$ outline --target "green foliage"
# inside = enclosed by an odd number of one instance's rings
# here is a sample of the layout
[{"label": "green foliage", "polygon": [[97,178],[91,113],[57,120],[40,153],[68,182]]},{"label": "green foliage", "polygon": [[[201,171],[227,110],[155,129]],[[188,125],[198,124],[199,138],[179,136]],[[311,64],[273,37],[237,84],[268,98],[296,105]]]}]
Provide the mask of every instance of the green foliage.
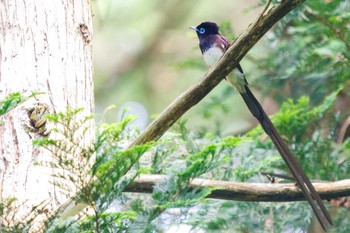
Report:
[{"label": "green foliage", "polygon": [[[339,90],[326,97],[320,105],[315,107],[311,107],[309,98],[305,97],[301,97],[298,101],[289,100],[282,104],[280,112],[273,116],[273,120],[274,124],[285,140],[290,146],[295,155],[299,158],[303,168],[310,177],[325,180],[337,180],[346,178],[350,172],[349,168],[346,163],[339,164],[339,158],[347,158],[349,153],[345,143],[342,147],[334,142],[336,130],[335,129],[341,119],[332,113],[332,107],[340,90]],[[263,133],[261,127],[250,132],[249,135],[256,138]],[[265,143],[260,145],[265,148],[269,148],[273,147],[271,142]],[[280,165],[285,169],[284,162]]]},{"label": "green foliage", "polygon": [[[271,94],[272,89],[274,94],[282,102],[286,95],[297,98],[309,92],[312,104],[319,103],[323,96],[344,85],[346,91],[349,89],[349,69],[350,35],[349,30],[346,29],[349,21],[350,1],[335,0],[333,1],[307,1],[300,7],[289,14],[278,24],[276,29],[269,36],[266,43],[257,56],[249,56],[249,59],[258,66],[259,72],[254,75],[258,75],[258,86],[263,87],[265,92]],[[265,85],[268,80],[271,85]],[[275,91],[280,89],[284,91]]]},{"label": "green foliage", "polygon": [[[118,232],[129,229],[131,231],[139,227],[149,233],[155,227],[154,223],[160,214],[170,208],[182,208],[193,205],[203,200],[213,189],[194,190],[188,186],[192,179],[219,169],[220,164],[229,159],[227,152],[240,143],[241,139],[231,137],[208,144],[206,140],[199,139],[193,142],[193,137],[199,136],[189,134],[184,123],[179,122],[178,133],[171,136],[171,141],[182,142],[173,144],[167,139],[161,143],[150,143],[129,148],[125,148],[129,142],[125,141],[130,137],[125,129],[127,125],[133,118],[128,118],[119,123],[113,124],[101,123],[98,128],[95,142],[91,144],[82,144],[83,139],[89,130],[91,120],[94,116],[78,117],[82,109],[73,109],[67,108],[66,112],[49,115],[47,118],[58,126],[54,131],[57,139],[42,139],[34,141],[34,145],[43,147],[51,152],[54,156],[53,160],[39,163],[40,165],[52,167],[55,171],[53,176],[56,185],[69,193],[76,189],[79,193],[73,198],[79,203],[84,203],[93,210],[93,214],[85,213],[83,218],[76,220],[69,219],[63,223],[58,224],[54,217],[48,225],[48,232],[88,232],[92,231],[101,232]],[[111,210],[111,206],[118,200],[122,205],[128,198],[122,192],[140,173],[160,167],[160,172],[168,175],[168,179],[155,187],[151,200],[131,199],[129,204],[131,208],[116,212]],[[148,165],[149,169],[134,170],[133,166],[147,150],[155,150],[157,158],[152,159],[153,163]],[[188,142],[184,150],[185,156],[178,153],[178,149],[183,145],[186,140]],[[176,157],[177,161],[170,166],[165,160]]]},{"label": "green foliage", "polygon": [[[126,226],[128,222],[136,219],[137,215],[138,214],[134,211],[130,210],[131,211],[117,212],[111,212],[113,213],[104,212],[100,214],[92,216],[89,216],[84,219],[82,219],[79,228],[81,232],[94,232],[99,231],[108,233],[111,232],[122,232],[128,229],[127,228]],[[98,221],[98,227],[96,230],[96,224]],[[119,229],[117,231],[113,230],[115,229]],[[95,229],[95,231],[93,230],[91,229]]]},{"label": "green foliage", "polygon": [[144,152],[151,147],[152,143],[140,146],[135,146],[129,149],[125,149],[124,134],[127,123],[133,119],[128,118],[117,124],[100,124],[95,143],[82,143],[84,138],[89,131],[94,116],[80,117],[82,109],[73,109],[67,108],[66,112],[49,115],[47,118],[59,127],[53,129],[58,139],[42,139],[34,141],[34,145],[43,147],[53,153],[54,159],[47,163],[42,162],[41,165],[49,166],[54,169],[55,184],[63,190],[66,190],[68,194],[75,190],[80,192],[73,198],[80,203],[84,203],[89,207],[93,209],[94,214],[90,214],[86,213],[85,217],[77,221],[69,220],[62,224],[57,224],[53,218],[49,224],[49,232],[64,232],[68,231],[85,232],[89,232],[93,231],[100,232],[115,232],[107,229],[123,228],[124,221],[135,219],[135,212],[131,211],[109,212],[110,205],[119,197],[125,188],[142,170],[138,171],[131,176],[125,176],[132,168],[135,163]]},{"label": "green foliage", "polygon": [[[0,116],[5,114],[18,105],[24,102],[30,98],[34,97],[43,93],[39,92],[34,92],[30,95],[23,95],[23,94],[19,92],[16,92],[9,94],[4,100],[0,100]],[[4,123],[0,121],[0,125]]]},{"label": "green foliage", "polygon": [[[215,138],[211,141],[201,138],[195,134],[190,134],[184,122],[180,121],[175,129],[176,133],[171,135],[160,143],[150,143],[143,145],[126,148],[127,140],[130,136],[125,129],[127,125],[133,118],[128,118],[119,123],[113,124],[101,123],[98,128],[95,142],[91,144],[82,144],[83,139],[88,131],[93,116],[83,117],[78,117],[82,109],[71,109],[67,108],[66,112],[47,116],[47,118],[58,126],[54,130],[57,139],[42,139],[34,141],[34,145],[43,147],[53,153],[54,159],[47,162],[41,162],[40,165],[49,166],[54,169],[54,181],[57,186],[69,193],[75,190],[80,190],[74,198],[76,202],[85,204],[93,210],[93,214],[85,213],[83,218],[76,220],[69,219],[59,224],[54,218],[47,224],[48,232],[88,232],[92,231],[101,232],[119,232],[125,230],[132,232],[136,229],[144,229],[145,232],[149,232],[158,227],[158,217],[168,209],[173,208],[183,208],[191,206],[202,201],[213,189],[203,189],[199,190],[189,187],[190,181],[196,177],[223,174],[220,170],[221,164],[230,160],[232,149],[238,146],[245,139],[230,137],[222,139]],[[143,171],[152,171],[156,170],[168,176],[166,180],[156,185],[151,199],[130,198],[122,192]],[[133,166],[145,152],[150,150],[155,152],[151,164],[140,170],[135,170]],[[121,205],[126,205],[130,207],[120,211],[111,211],[114,201],[119,201]],[[181,147],[183,153],[177,153]],[[173,162],[168,164],[170,158]]]},{"label": "green foliage", "polygon": [[[320,122],[328,112],[329,114],[332,107],[337,96],[337,92],[336,92],[325,98],[324,102],[320,105],[315,107],[310,106],[310,101],[308,97],[304,96],[296,101],[289,99],[283,103],[279,112],[273,116],[273,123],[278,129],[281,134],[286,136],[289,139],[293,139],[295,136],[295,141],[299,141],[311,135],[306,135],[307,130],[312,126],[311,130],[313,131],[320,127]],[[253,130],[249,133],[250,136],[255,137],[262,134],[262,128],[258,127],[257,129]]]},{"label": "green foliage", "polygon": [[[233,202],[208,200],[204,198],[214,189],[194,189],[189,186],[191,180],[198,177],[212,179],[251,181],[260,180],[260,171],[272,171],[281,161],[274,148],[268,143],[258,141],[263,132],[259,126],[245,137],[230,137],[223,138],[210,134],[201,134],[190,131],[186,125],[186,120],[181,120],[173,127],[172,132],[165,135],[161,142],[126,148],[132,137],[125,128],[133,118],[128,118],[119,123],[113,124],[101,123],[98,127],[95,142],[82,144],[84,136],[88,131],[93,116],[78,117],[82,109],[69,109],[65,112],[47,116],[49,120],[55,122],[58,126],[54,131],[59,139],[41,139],[34,142],[34,146],[42,146],[53,153],[55,159],[39,164],[52,167],[54,171],[55,185],[66,191],[81,190],[74,198],[77,203],[85,203],[93,211],[81,213],[81,217],[60,222],[53,218],[47,224],[46,232],[150,232],[166,230],[164,215],[176,224],[190,224],[195,229],[202,229],[208,232],[214,232],[219,230],[252,231],[259,229],[270,219],[274,219],[273,230],[280,231],[295,227],[306,228],[312,216],[308,205],[302,203],[284,204]],[[348,156],[350,147],[348,142],[341,148],[333,143],[326,141],[334,134],[324,137],[318,132],[321,120],[331,114],[330,110],[338,91],[325,98],[321,105],[314,107],[310,106],[309,99],[304,96],[295,102],[290,100],[283,104],[280,112],[274,116],[274,122],[281,132],[289,138],[289,142],[311,175],[327,179],[331,178],[330,174],[336,178],[345,178],[350,171],[346,164],[337,164],[339,156]],[[125,187],[144,171],[165,174],[167,178],[155,186],[152,195],[147,197],[124,194]],[[326,165],[319,161],[314,162],[316,155],[311,153],[309,149],[320,148],[323,152],[332,154],[327,159]],[[133,166],[144,153],[151,157],[148,163],[143,163],[143,169],[137,170]],[[166,214],[170,210],[181,210],[179,215],[187,218],[179,218]],[[340,119],[330,118],[330,126]],[[319,135],[312,140],[308,140],[310,135]],[[278,169],[287,170],[281,164]],[[335,221],[342,222],[340,218]],[[343,229],[348,229],[346,224]]]},{"label": "green foliage", "polygon": [[[43,146],[55,155],[55,160],[48,165],[65,173],[55,173],[56,183],[59,187],[80,190],[74,199],[78,202],[86,203],[93,211],[76,220],[70,219],[58,225],[55,220],[48,224],[48,232],[154,232],[167,230],[163,217],[171,219],[174,224],[190,224],[195,229],[203,229],[207,232],[214,232],[218,230],[253,231],[260,228],[270,219],[274,219],[273,230],[280,231],[295,227],[306,228],[312,216],[309,206],[304,203],[286,203],[280,204],[215,201],[204,198],[214,189],[194,189],[189,185],[191,180],[198,177],[212,179],[248,181],[261,181],[260,172],[279,170],[287,171],[275,149],[267,142],[261,143],[260,136],[263,132],[259,126],[244,137],[230,137],[223,138],[210,134],[201,134],[190,131],[186,125],[186,120],[180,120],[160,142],[125,148],[132,137],[125,128],[133,118],[128,118],[119,123],[113,124],[101,123],[98,127],[95,143],[82,147],[79,143],[83,137],[80,133],[86,133],[91,116],[77,120],[76,116],[81,110],[67,109],[67,112],[47,117],[62,127],[55,132],[61,135],[60,140],[45,139],[35,141],[35,145]],[[290,100],[283,104],[280,112],[274,116],[273,120],[279,130],[288,138],[288,142],[299,157],[310,177],[319,177],[326,180],[331,178],[330,173],[335,178],[344,178],[350,172],[347,166],[337,164],[339,156],[349,154],[348,143],[341,149],[329,140],[335,134],[331,130],[328,137],[321,133],[320,121],[331,114],[331,108],[339,91],[327,96],[320,106],[312,107],[308,98],[303,97],[296,101]],[[151,196],[136,196],[123,193],[125,189],[137,176],[145,171],[156,173],[165,174],[167,178],[155,186]],[[146,162],[142,162],[144,168],[138,171],[133,165],[145,154],[151,158]],[[171,210],[181,210],[179,214],[188,217],[177,219],[166,214]],[[324,157],[319,161],[315,148],[320,148],[325,153],[329,153],[333,156]],[[329,118],[329,127],[338,122],[339,118]],[[340,168],[336,173],[333,169],[336,165]],[[116,202],[119,207],[115,209]],[[70,155],[75,155],[73,160]]]},{"label": "green foliage", "polygon": [[[201,210],[192,215],[187,223],[193,225],[195,229],[202,229],[206,232],[263,232],[267,231],[282,232],[288,229],[293,232],[297,229],[306,229],[311,218],[310,213],[306,204],[298,203],[259,203],[218,201],[214,202],[210,201],[209,205],[200,207]],[[296,211],[298,215],[295,214]]]},{"label": "green foliage", "polygon": [[[180,208],[185,210],[190,208],[196,204],[204,201],[206,196],[214,189],[209,188],[200,190],[191,188],[189,185],[191,180],[197,177],[211,177],[220,172],[220,166],[228,160],[230,156],[228,154],[233,148],[238,146],[243,139],[231,137],[222,139],[217,138],[208,144],[208,140],[204,140],[197,135],[189,133],[184,121],[180,121],[174,128],[176,133],[169,135],[164,139],[167,144],[163,143],[157,147],[157,156],[166,154],[167,156],[158,157],[157,166],[162,173],[167,175],[167,179],[155,185],[151,200],[135,200],[133,206],[135,211],[141,211],[142,215],[138,219],[131,227],[130,232],[143,232],[142,228],[146,232],[153,232],[154,229],[161,231],[166,229],[161,227],[161,222],[160,215],[166,215],[166,210],[173,208]],[[172,140],[169,144],[169,136]]]},{"label": "green foliage", "polygon": [[209,101],[204,104],[200,112],[202,115],[204,119],[208,119],[215,120],[215,116],[218,114],[228,114],[230,108],[229,108],[228,104],[225,103],[225,101],[232,93],[233,92],[231,87],[227,87],[223,92],[216,95],[210,97]]},{"label": "green foliage", "polygon": [[17,93],[13,93],[10,95],[4,100],[0,101],[0,115],[2,115],[4,114],[13,108],[19,103],[23,102],[23,100],[22,96],[18,91]]},{"label": "green foliage", "polygon": [[4,115],[4,114],[12,109],[20,103],[24,102],[26,100],[22,95],[20,92],[16,92],[9,95],[5,100],[1,100],[0,103],[0,115]]},{"label": "green foliage", "polygon": [[[45,207],[45,203],[41,203],[38,205],[34,206],[30,209],[24,211],[21,207],[27,203],[18,203],[18,201],[14,196],[9,198],[3,198],[0,204],[0,214],[1,218],[0,225],[0,229],[1,233],[15,233],[19,232],[23,233],[28,232],[31,226],[35,219],[41,212]],[[20,219],[18,213],[20,212],[25,216]]]},{"label": "green foliage", "polygon": [[221,22],[219,26],[220,28],[220,32],[230,41],[234,41],[235,37],[234,32],[233,34],[232,26],[230,21],[225,21]]}]

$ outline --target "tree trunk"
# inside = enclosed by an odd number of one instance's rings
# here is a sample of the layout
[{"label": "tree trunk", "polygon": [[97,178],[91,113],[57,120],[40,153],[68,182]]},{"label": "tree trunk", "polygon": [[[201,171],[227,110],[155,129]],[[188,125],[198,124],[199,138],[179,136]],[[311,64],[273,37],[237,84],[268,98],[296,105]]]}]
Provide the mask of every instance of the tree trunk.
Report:
[{"label": "tree trunk", "polygon": [[[56,209],[60,204],[67,199],[51,181],[51,168],[35,165],[35,162],[52,157],[49,152],[32,145],[32,140],[43,137],[47,137],[46,133],[36,128],[37,126],[32,118],[34,109],[38,107],[48,108],[52,112],[62,112],[68,106],[72,108],[84,107],[83,115],[89,115],[94,112],[92,50],[92,24],[91,5],[89,1],[77,0],[67,1],[49,0],[2,0],[0,4],[0,101],[13,92],[44,92],[12,110],[0,118],[3,123],[0,127],[0,203],[9,197],[17,197],[18,203],[27,202],[18,208],[21,215],[29,212],[31,206],[45,201],[50,204],[45,207],[50,211]],[[91,122],[90,132],[83,143],[90,143],[94,136],[94,128]],[[48,137],[54,138],[56,134],[52,133]]]}]

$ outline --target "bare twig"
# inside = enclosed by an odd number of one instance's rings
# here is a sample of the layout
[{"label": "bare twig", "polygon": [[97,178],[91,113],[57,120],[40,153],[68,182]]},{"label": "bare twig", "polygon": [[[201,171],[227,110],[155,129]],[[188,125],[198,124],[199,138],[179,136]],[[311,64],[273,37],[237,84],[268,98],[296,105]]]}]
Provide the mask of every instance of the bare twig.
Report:
[{"label": "bare twig", "polygon": [[272,1],[273,0],[268,0],[268,1],[265,7],[260,16],[258,20],[260,20],[264,14],[265,14],[269,7]]},{"label": "bare twig", "polygon": [[[194,179],[190,182],[188,187],[195,189],[199,191],[205,188],[217,188],[207,197],[210,198],[239,201],[264,202],[277,202],[304,201],[305,197],[298,187],[293,183],[279,183],[275,184],[267,183],[247,183],[237,182],[221,181],[205,179]],[[321,182],[313,183],[314,187],[321,197],[323,199],[329,200],[350,195],[350,179],[333,182]],[[159,175],[145,174],[140,176],[126,188],[125,192],[152,193],[154,185],[167,179],[165,175]]]}]

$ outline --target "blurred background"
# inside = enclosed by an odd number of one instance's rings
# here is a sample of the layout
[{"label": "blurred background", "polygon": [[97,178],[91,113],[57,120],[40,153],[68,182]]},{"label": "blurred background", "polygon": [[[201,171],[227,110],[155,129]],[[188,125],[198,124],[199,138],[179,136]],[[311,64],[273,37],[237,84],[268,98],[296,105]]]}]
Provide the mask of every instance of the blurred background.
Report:
[{"label": "blurred background", "polygon": [[[145,106],[150,115],[159,113],[178,96],[201,78],[208,69],[203,60],[198,45],[198,40],[194,31],[190,30],[188,26],[196,26],[204,21],[212,21],[222,25],[227,37],[232,39],[242,33],[256,18],[262,8],[257,0],[241,1],[230,1],[224,0],[214,1],[190,1],[170,0],[166,1],[156,0],[148,1],[131,0],[127,1],[93,1],[94,27],[95,92],[97,113],[101,113],[111,105],[116,105],[105,116],[107,121],[112,122],[116,120],[117,113],[127,102],[135,101]],[[205,119],[211,118],[212,125],[211,130],[221,131],[225,134],[245,131],[254,121],[250,116],[240,96],[223,81],[207,98],[186,114],[190,127],[201,129],[205,123]],[[241,63],[253,88],[257,70],[252,70],[252,61],[244,59]],[[250,56],[255,57],[262,51],[254,49],[250,52]],[[223,103],[218,105],[217,101]],[[267,43],[263,41],[258,43]],[[224,125],[224,129],[220,126]]]},{"label": "blurred background", "polygon": [[[245,31],[249,25],[254,22],[263,8],[266,0],[231,1],[225,0],[211,1],[151,0],[147,1],[137,0],[120,1],[106,0],[93,1],[95,80],[96,113],[103,113],[107,107],[114,105],[103,117],[109,122],[114,122],[124,107],[130,102],[142,105],[151,117],[157,115],[178,96],[201,78],[207,70],[198,47],[198,40],[194,31],[190,30],[188,26],[195,26],[204,21],[214,21],[221,26],[221,32],[231,41]],[[344,98],[337,104],[338,110],[345,111],[350,108],[347,91],[349,86],[348,57],[350,46],[347,39],[349,28],[349,17],[346,12],[349,8],[349,1],[338,1],[325,0],[318,2],[309,2],[288,15],[260,40],[241,62],[248,81],[268,114],[275,113],[281,103],[289,98],[296,99],[303,95],[310,96],[312,105],[320,103],[325,95],[344,85],[346,89],[339,95]],[[199,130],[208,130],[224,135],[245,132],[256,124],[238,94],[223,81],[218,87],[184,116],[189,123],[189,127]],[[313,11],[320,12],[320,15],[309,13]]]}]

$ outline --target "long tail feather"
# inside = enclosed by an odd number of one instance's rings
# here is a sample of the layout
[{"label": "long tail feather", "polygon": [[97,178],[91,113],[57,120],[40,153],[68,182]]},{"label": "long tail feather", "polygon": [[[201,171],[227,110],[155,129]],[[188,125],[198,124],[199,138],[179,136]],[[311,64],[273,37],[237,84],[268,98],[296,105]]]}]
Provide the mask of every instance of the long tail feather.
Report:
[{"label": "long tail feather", "polygon": [[326,231],[328,224],[333,225],[332,219],[322,201],[311,182],[306,175],[295,157],[291,152],[284,142],[260,104],[252,93],[247,85],[245,85],[245,92],[240,93],[247,106],[250,111],[259,122],[264,130],[269,136],[279,152],[296,180],[298,185],[302,191],[313,210],[319,222],[324,230]]}]

